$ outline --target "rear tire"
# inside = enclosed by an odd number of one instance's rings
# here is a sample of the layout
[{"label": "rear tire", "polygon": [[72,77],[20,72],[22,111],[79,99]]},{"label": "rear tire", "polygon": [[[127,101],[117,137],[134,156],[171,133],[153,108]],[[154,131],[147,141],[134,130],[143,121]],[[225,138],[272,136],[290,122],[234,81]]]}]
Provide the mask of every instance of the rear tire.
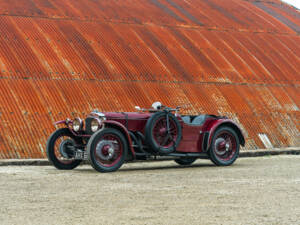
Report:
[{"label": "rear tire", "polygon": [[234,163],[237,158],[238,158],[240,145],[239,140],[239,139],[236,133],[232,128],[223,126],[217,129],[214,134],[212,140],[212,142],[209,149],[209,155],[211,160],[215,165],[220,166],[228,166]]},{"label": "rear tire", "polygon": [[106,128],[99,131],[92,135],[87,145],[87,149],[89,161],[93,168],[99,172],[113,172],[119,169],[123,164],[127,155],[128,149],[127,142],[123,134],[119,131],[115,129],[111,128]]},{"label": "rear tire", "polygon": [[46,151],[48,160],[58,169],[63,170],[70,170],[76,168],[82,161],[83,160],[79,160],[64,158],[64,157],[60,152],[58,148],[59,147],[57,142],[61,141],[65,138],[73,140],[75,143],[79,143],[80,139],[75,137],[69,130],[68,128],[61,128],[52,133],[50,137],[48,138],[46,146]]},{"label": "rear tire", "polygon": [[177,164],[182,165],[190,165],[198,159],[195,157],[181,157],[179,158],[174,160]]}]

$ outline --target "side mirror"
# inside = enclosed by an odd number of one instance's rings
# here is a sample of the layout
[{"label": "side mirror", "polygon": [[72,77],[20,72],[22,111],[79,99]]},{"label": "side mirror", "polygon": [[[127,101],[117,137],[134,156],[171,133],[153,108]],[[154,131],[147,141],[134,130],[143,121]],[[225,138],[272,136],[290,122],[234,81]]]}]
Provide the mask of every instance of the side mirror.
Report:
[{"label": "side mirror", "polygon": [[139,106],[135,106],[135,109],[139,111],[141,111],[141,108]]}]

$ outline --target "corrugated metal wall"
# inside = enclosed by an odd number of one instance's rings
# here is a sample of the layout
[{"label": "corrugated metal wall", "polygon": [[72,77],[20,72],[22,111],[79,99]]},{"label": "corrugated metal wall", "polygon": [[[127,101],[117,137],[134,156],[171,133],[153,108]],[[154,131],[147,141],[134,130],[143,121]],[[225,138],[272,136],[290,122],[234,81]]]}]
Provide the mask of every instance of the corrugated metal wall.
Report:
[{"label": "corrugated metal wall", "polygon": [[0,158],[32,158],[45,157],[45,145],[47,137],[54,129],[53,122],[68,117],[85,115],[95,108],[104,111],[132,111],[135,105],[146,106],[157,100],[171,106],[189,103],[193,106],[183,113],[205,113],[226,115],[241,124],[247,139],[246,149],[266,148],[265,134],[274,147],[299,146],[300,116],[300,13],[293,8],[276,0],[271,1],[237,0],[121,0],[96,1],[92,0],[0,0]]}]

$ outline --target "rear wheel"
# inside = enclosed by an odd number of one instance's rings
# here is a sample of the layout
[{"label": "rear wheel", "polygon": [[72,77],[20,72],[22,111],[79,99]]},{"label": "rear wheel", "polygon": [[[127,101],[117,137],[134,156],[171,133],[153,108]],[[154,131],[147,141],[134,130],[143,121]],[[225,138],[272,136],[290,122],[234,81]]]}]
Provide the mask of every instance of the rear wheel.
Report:
[{"label": "rear wheel", "polygon": [[48,159],[57,169],[68,170],[74,169],[76,167],[83,161],[81,160],[75,160],[73,156],[75,152],[71,150],[73,149],[74,151],[76,144],[80,144],[81,140],[80,138],[76,138],[69,130],[68,128],[61,128],[63,129],[59,129],[52,133],[48,140],[47,139],[46,151]]},{"label": "rear wheel", "polygon": [[92,135],[89,141],[87,146],[88,156],[90,162],[93,168],[100,172],[112,172],[118,170],[123,164],[127,154],[127,148],[128,150],[127,142],[123,134],[119,131],[112,128],[108,128],[103,130],[99,131]]},{"label": "rear wheel", "polygon": [[194,162],[195,162],[197,158],[195,157],[181,157],[179,158],[174,160],[177,164],[182,165],[190,165]]},{"label": "rear wheel", "polygon": [[232,128],[228,127],[221,127],[214,133],[211,145],[209,149],[209,154],[210,158],[215,165],[222,166],[228,166],[232,164],[237,158],[239,154],[239,150],[240,146],[239,139],[236,133]]}]

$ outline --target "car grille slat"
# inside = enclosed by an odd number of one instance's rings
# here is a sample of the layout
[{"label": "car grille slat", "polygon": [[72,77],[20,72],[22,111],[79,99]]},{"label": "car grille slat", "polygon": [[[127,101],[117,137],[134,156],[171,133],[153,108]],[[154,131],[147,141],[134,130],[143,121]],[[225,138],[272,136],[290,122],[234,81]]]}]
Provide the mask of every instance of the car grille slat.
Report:
[{"label": "car grille slat", "polygon": [[85,119],[85,130],[86,134],[92,135],[93,133],[91,129],[91,123],[93,119],[93,118],[88,117],[88,118]]}]

